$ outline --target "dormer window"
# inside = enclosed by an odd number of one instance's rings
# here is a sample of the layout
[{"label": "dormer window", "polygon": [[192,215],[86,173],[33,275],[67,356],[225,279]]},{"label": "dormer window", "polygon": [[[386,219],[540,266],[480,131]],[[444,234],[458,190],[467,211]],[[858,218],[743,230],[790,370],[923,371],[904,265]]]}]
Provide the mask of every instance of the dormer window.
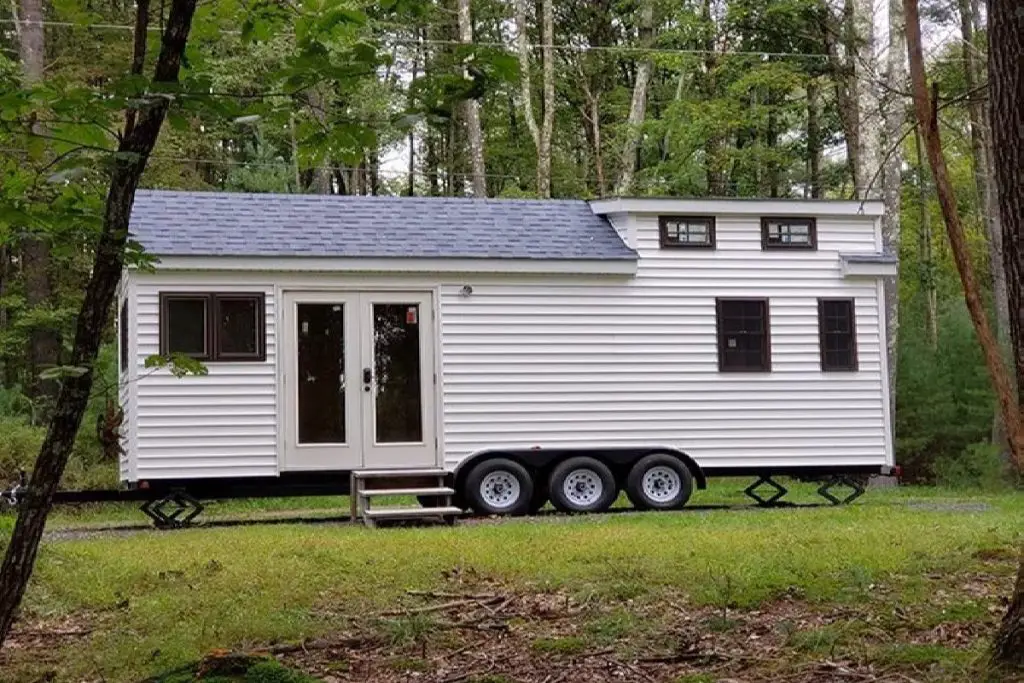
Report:
[{"label": "dormer window", "polygon": [[806,249],[813,250],[817,248],[816,222],[814,218],[776,217],[764,217],[762,221],[762,250],[791,249]]},{"label": "dormer window", "polygon": [[713,249],[715,245],[715,218],[706,216],[660,216],[659,221],[660,244],[661,248],[708,248]]}]

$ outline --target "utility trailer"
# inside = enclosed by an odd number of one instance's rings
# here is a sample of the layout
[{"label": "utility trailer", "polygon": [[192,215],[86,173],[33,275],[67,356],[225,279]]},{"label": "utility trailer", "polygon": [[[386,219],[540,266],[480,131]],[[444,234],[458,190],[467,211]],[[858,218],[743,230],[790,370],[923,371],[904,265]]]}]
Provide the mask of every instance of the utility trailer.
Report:
[{"label": "utility trailer", "polygon": [[[883,278],[895,274],[896,258],[882,249],[880,203],[872,201],[616,198],[597,201],[329,196],[139,191],[132,214],[131,233],[157,260],[153,268],[125,270],[118,294],[123,456],[119,462],[125,497],[147,498],[158,522],[174,524],[192,513],[175,511],[193,499],[308,493],[353,493],[354,515],[369,522],[414,514],[450,518],[467,509],[480,514],[525,514],[549,502],[564,512],[601,512],[623,491],[639,509],[677,509],[713,476],[752,476],[771,484],[773,474],[810,478],[854,484],[853,476],[891,472],[894,467],[883,304]],[[186,355],[202,361],[206,374],[180,377],[146,363],[155,356]],[[399,491],[420,498],[419,512],[375,506],[372,501]]]}]

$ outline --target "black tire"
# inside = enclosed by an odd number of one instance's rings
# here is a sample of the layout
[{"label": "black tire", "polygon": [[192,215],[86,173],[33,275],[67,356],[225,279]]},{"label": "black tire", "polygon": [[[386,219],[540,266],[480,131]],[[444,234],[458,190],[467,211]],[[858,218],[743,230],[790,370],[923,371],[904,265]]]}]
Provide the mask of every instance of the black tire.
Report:
[{"label": "black tire", "polygon": [[[640,459],[631,469],[627,477],[626,490],[627,496],[636,508],[642,510],[675,510],[685,506],[692,494],[693,488],[693,477],[688,467],[678,458],[665,454],[652,454]],[[667,491],[662,495],[654,495],[644,489],[644,477],[657,468],[661,468],[655,475],[653,485],[663,490],[667,487],[676,489],[674,495],[669,496]],[[659,472],[663,475],[657,478]],[[675,477],[670,476],[673,472]]]},{"label": "black tire", "polygon": [[[463,494],[472,509],[479,514],[498,515],[522,515],[528,513],[534,493],[534,483],[530,474],[520,463],[504,458],[497,458],[487,460],[474,466],[464,480]],[[514,497],[497,504],[496,499],[501,499],[503,495],[515,493]],[[488,492],[483,491],[481,487],[488,487]],[[489,479],[489,475],[496,475]]]},{"label": "black tire", "polygon": [[[603,463],[593,458],[583,456],[570,458],[558,464],[551,472],[548,488],[550,499],[554,507],[559,511],[577,513],[600,512],[608,509],[614,502],[618,494],[618,488],[611,470]],[[575,484],[569,483],[581,496],[577,497],[566,491],[566,482],[569,477],[577,478]],[[592,495],[592,500],[585,502],[581,499]]]},{"label": "black tire", "polygon": [[440,507],[446,504],[444,496],[422,495],[416,497],[420,506],[424,508],[433,508]]}]

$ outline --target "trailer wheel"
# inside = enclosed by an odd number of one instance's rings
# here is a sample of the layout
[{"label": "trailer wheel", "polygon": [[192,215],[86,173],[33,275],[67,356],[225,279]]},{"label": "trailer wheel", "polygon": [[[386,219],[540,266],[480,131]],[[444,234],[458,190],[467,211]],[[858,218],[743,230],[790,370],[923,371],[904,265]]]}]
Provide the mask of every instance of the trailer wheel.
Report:
[{"label": "trailer wheel", "polygon": [[633,466],[628,475],[626,488],[627,496],[637,509],[671,510],[682,508],[690,498],[693,488],[693,477],[686,465],[675,457],[663,454],[652,454],[641,459]]},{"label": "trailer wheel", "polygon": [[464,495],[470,506],[476,512],[482,514],[519,515],[528,514],[534,491],[533,481],[528,471],[521,465],[514,461],[503,458],[495,458],[483,462],[475,466],[466,476]]},{"label": "trailer wheel", "polygon": [[549,479],[549,493],[551,501],[555,508],[563,512],[597,512],[607,510],[617,498],[617,488],[614,476],[607,466],[594,458],[586,457],[574,457],[566,460],[555,467]]}]

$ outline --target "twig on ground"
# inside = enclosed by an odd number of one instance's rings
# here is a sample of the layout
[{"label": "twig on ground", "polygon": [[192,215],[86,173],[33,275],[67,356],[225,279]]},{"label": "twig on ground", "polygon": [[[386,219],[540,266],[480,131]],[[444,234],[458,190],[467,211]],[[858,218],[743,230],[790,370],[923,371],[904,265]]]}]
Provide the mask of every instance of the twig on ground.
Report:
[{"label": "twig on ground", "polygon": [[355,649],[374,642],[374,638],[357,636],[337,639],[322,639],[306,640],[296,643],[281,644],[255,650],[244,654],[250,654],[255,655],[268,653],[273,655],[294,653],[300,651],[305,652],[337,648]]},{"label": "twig on ground", "polygon": [[400,616],[450,610],[459,607],[476,604],[484,604],[498,601],[503,598],[500,596],[492,596],[486,600],[482,601],[478,599],[463,599],[419,607],[385,611],[378,613],[378,616]]},{"label": "twig on ground", "polygon": [[410,590],[406,590],[406,594],[411,596],[431,598],[459,599],[468,600],[487,600],[500,597],[500,595],[493,593],[470,594],[440,591]]}]

